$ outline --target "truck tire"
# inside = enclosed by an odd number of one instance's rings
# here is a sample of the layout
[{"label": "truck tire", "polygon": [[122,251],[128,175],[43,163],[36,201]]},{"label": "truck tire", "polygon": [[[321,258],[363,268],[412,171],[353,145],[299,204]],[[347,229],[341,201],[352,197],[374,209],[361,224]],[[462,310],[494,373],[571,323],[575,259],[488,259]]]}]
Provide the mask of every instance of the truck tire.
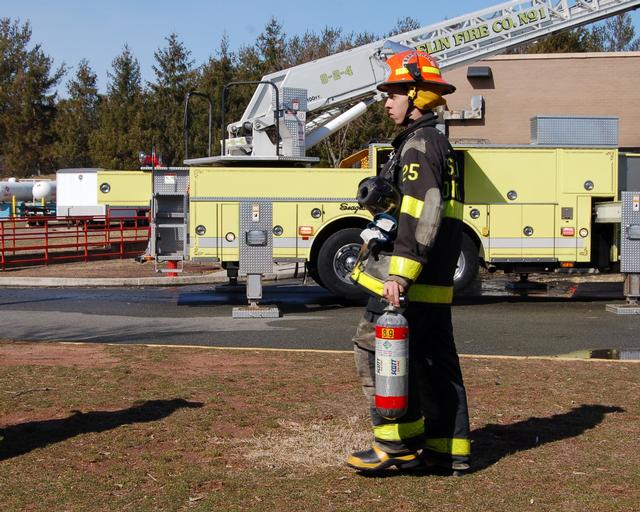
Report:
[{"label": "truck tire", "polygon": [[324,287],[324,285],[320,278],[316,264],[313,262],[309,261],[307,264],[307,271],[308,275],[312,278],[315,283],[322,287]]},{"label": "truck tire", "polygon": [[360,299],[367,295],[349,280],[349,276],[355,264],[361,244],[360,234],[361,230],[357,228],[345,228],[329,236],[320,248],[316,265],[318,276],[323,287],[335,294],[351,300]]},{"label": "truck tire", "polygon": [[478,248],[469,236],[465,233],[463,233],[461,253],[458,260],[458,264],[454,276],[454,290],[458,291],[462,290],[470,284],[477,276],[479,269],[479,257]]}]

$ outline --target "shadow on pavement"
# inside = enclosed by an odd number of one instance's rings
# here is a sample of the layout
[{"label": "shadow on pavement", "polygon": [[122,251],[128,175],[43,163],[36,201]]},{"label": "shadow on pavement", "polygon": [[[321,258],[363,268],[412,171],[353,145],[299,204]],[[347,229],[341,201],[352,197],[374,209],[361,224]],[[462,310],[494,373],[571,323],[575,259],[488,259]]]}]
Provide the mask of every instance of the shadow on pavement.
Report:
[{"label": "shadow on pavement", "polygon": [[487,468],[494,464],[504,457],[521,451],[528,450],[547,443],[578,436],[601,423],[607,414],[626,411],[622,408],[615,406],[593,405],[583,405],[566,412],[548,417],[532,417],[526,420],[506,425],[494,424],[489,424],[472,432],[472,472],[479,471]]},{"label": "shadow on pavement", "polygon": [[[312,311],[322,311],[366,305],[366,297],[352,300],[337,296],[326,290],[315,285],[309,286],[285,284],[264,286],[263,297],[258,303],[263,306],[278,306],[282,314],[301,313]],[[218,285],[215,289],[190,291],[180,293],[176,305],[190,307],[239,306],[243,307],[247,305],[246,291],[244,285]]]},{"label": "shadow on pavement", "polygon": [[127,424],[141,423],[159,420],[168,416],[177,410],[183,408],[198,408],[204,405],[200,402],[189,402],[183,399],[178,398],[169,400],[152,400],[124,409],[113,411],[95,411],[86,413],[76,412],[67,418],[27,422],[0,428],[0,461],[22,455],[36,449],[69,439],[80,434],[92,432],[103,432]]},{"label": "shadow on pavement", "polygon": [[48,302],[47,303],[58,301],[66,300],[66,297],[53,297],[49,298],[40,299],[26,300],[19,301],[3,302],[0,301],[0,306],[7,306],[27,304]]}]

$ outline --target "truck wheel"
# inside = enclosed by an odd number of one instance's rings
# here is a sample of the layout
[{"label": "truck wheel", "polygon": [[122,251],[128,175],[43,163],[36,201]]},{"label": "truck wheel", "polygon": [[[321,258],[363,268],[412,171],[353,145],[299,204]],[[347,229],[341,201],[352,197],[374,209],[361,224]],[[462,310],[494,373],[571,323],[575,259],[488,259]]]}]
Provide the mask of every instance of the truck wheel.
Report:
[{"label": "truck wheel", "polygon": [[317,264],[317,272],[323,287],[335,294],[350,299],[359,299],[364,297],[365,293],[352,283],[349,276],[355,265],[361,244],[360,234],[361,230],[357,228],[345,228],[331,235],[323,244],[319,250]]},{"label": "truck wheel", "polygon": [[463,233],[461,253],[458,260],[457,267],[454,274],[454,290],[462,290],[472,282],[477,276],[479,269],[479,258],[478,249],[475,244],[467,234]]},{"label": "truck wheel", "polygon": [[307,272],[310,277],[315,281],[315,283],[324,288],[324,284],[322,282],[318,273],[318,270],[316,265],[315,262],[308,261],[307,266]]}]

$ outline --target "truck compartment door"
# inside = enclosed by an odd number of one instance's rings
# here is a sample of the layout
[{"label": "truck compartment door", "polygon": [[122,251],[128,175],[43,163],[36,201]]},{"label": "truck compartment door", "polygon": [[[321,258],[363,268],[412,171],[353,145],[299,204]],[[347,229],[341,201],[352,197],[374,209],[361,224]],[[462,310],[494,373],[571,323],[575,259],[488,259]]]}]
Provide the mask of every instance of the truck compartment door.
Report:
[{"label": "truck compartment door", "polygon": [[556,235],[555,222],[555,205],[531,204],[524,204],[522,207],[522,258],[534,260],[541,258],[546,259],[552,259],[556,258],[555,249],[555,239]]},{"label": "truck compartment door", "polygon": [[489,237],[490,259],[499,258],[514,258],[518,259],[522,258],[522,205],[518,204],[493,204],[489,206]]},{"label": "truck compartment door", "polygon": [[292,202],[275,202],[273,205],[273,254],[275,258],[292,258],[301,257],[298,253],[297,223],[298,211],[298,203]]}]

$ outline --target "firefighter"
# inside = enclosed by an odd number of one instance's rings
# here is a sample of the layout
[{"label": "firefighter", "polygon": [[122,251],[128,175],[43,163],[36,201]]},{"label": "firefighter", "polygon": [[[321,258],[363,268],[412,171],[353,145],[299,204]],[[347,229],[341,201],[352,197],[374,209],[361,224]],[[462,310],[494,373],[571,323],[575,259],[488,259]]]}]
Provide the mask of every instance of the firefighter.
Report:
[{"label": "firefighter", "polygon": [[[394,213],[398,223],[395,240],[381,244],[379,250],[365,250],[366,258],[358,262],[351,278],[373,295],[353,337],[357,370],[370,406],[374,440],[372,448],[351,454],[347,461],[348,465],[362,472],[375,472],[394,466],[400,469],[437,467],[457,476],[467,471],[470,449],[467,398],[453,336],[451,313],[454,273],[461,248],[463,189],[462,175],[448,140],[436,127],[437,117],[433,109],[446,103],[443,96],[456,90],[442,78],[437,62],[426,52],[408,49],[388,57],[389,77],[377,88],[387,94],[385,109],[392,121],[403,129],[392,142],[394,152],[378,177],[369,180],[366,192],[359,191],[359,199],[375,213],[376,208],[393,209],[394,194],[387,191],[388,200],[384,202],[385,188],[379,184],[381,177],[387,182],[387,189],[397,188],[402,196]],[[406,415],[392,421],[381,417],[374,407],[374,376],[375,324],[388,302],[398,307],[400,296],[406,296],[408,303],[403,312],[409,323],[409,404]],[[368,198],[374,198],[373,204],[367,204]]]}]

